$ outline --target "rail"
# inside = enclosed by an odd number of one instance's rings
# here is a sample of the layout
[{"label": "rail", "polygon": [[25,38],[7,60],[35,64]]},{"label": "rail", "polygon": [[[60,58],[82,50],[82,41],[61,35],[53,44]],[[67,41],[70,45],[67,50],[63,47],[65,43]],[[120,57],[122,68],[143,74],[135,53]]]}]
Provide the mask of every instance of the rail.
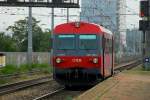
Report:
[{"label": "rail", "polygon": [[61,91],[65,90],[65,87],[61,87],[63,88],[56,89],[56,90],[49,93],[43,95],[32,100],[40,100],[45,99],[58,93],[63,92]]},{"label": "rail", "polygon": [[122,71],[126,69],[127,70],[131,69],[138,65],[142,63],[142,59],[137,59],[139,60],[135,60],[127,63],[120,64],[116,66],[115,65],[114,71]]},{"label": "rail", "polygon": [[9,93],[22,89],[32,86],[45,83],[51,81],[52,79],[53,81],[52,76],[47,76],[45,77],[44,77],[32,80],[20,82],[10,84],[2,86],[0,86],[0,95],[6,94]]},{"label": "rail", "polygon": [[12,78],[17,77],[23,75],[35,75],[33,74],[41,73],[41,70],[31,70],[33,71],[19,73],[10,74],[4,75],[0,74],[0,78]]},{"label": "rail", "polygon": [[[49,76],[48,76],[32,80],[20,82],[15,83],[7,85],[1,86],[0,87],[0,95],[6,94],[9,93],[22,89],[32,86],[45,83],[53,80],[52,77],[52,75],[51,75]],[[133,61],[132,61],[128,63],[126,63],[116,66],[114,70],[116,74],[117,72],[118,71],[122,71],[126,69],[127,69],[127,70],[132,68],[137,65],[141,64],[142,59],[141,61],[141,59]],[[41,98],[43,97],[44,99],[47,95],[48,96],[55,94],[64,89],[65,88],[61,89],[63,88],[59,89],[58,89],[53,92],[49,93],[45,95],[41,96]],[[40,100],[40,97],[37,98],[33,100]]]}]

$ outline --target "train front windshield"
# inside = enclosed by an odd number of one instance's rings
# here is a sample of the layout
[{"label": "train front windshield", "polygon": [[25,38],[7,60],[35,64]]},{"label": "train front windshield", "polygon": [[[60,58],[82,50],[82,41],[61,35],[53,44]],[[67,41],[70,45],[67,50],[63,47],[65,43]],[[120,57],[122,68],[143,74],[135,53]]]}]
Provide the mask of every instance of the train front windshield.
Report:
[{"label": "train front windshield", "polygon": [[75,35],[58,35],[57,38],[57,49],[67,49],[65,50],[70,49],[75,49]]},{"label": "train front windshield", "polygon": [[87,50],[97,49],[98,44],[97,46],[97,40],[96,35],[80,35],[79,38],[79,48],[82,49],[87,49],[85,50],[89,49]]},{"label": "train front windshield", "polygon": [[98,48],[98,43],[97,39],[98,40],[96,35],[58,35],[57,37],[56,35],[56,39],[57,49],[68,50],[72,50],[76,49],[76,47],[81,50],[94,50]]}]

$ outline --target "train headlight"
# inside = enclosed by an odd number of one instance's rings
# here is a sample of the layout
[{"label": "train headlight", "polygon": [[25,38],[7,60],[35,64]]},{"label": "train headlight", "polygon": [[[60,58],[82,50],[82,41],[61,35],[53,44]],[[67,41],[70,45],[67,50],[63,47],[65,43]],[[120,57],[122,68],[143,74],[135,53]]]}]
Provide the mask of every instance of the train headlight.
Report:
[{"label": "train headlight", "polygon": [[98,62],[98,58],[94,58],[93,61],[93,63],[97,64]]},{"label": "train headlight", "polygon": [[76,28],[79,28],[80,26],[80,22],[76,22],[75,25]]},{"label": "train headlight", "polygon": [[61,63],[61,59],[60,58],[56,58],[56,63]]}]

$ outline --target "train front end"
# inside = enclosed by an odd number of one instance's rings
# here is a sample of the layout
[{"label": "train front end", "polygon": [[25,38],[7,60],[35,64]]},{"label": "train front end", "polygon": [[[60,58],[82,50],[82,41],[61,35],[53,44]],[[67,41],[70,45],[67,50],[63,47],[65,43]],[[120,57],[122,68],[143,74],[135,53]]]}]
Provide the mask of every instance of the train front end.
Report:
[{"label": "train front end", "polygon": [[59,83],[67,86],[70,85],[88,85],[95,84],[96,80],[100,78],[101,77],[101,73],[102,59],[101,53],[102,55],[102,44],[101,39],[102,41],[102,36],[99,34],[100,32],[99,28],[96,25],[87,23],[80,22],[76,22],[72,23],[68,23],[59,25],[54,29],[53,42],[53,54],[52,58],[53,66],[53,75],[55,80]]}]

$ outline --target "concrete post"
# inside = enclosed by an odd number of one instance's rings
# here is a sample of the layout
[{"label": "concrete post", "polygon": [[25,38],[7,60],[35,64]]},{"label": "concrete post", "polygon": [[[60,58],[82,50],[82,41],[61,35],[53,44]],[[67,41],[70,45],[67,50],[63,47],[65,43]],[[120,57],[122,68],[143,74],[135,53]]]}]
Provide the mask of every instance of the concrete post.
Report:
[{"label": "concrete post", "polygon": [[67,8],[67,24],[69,21],[69,8]]},{"label": "concrete post", "polygon": [[[29,7],[29,12],[28,25],[28,64],[31,64],[32,62],[32,7]],[[30,1],[31,1],[32,0],[30,0]]]},{"label": "concrete post", "polygon": [[54,8],[50,8],[52,9],[51,12],[52,13],[51,18],[51,34],[53,38],[53,34],[54,22]]}]

